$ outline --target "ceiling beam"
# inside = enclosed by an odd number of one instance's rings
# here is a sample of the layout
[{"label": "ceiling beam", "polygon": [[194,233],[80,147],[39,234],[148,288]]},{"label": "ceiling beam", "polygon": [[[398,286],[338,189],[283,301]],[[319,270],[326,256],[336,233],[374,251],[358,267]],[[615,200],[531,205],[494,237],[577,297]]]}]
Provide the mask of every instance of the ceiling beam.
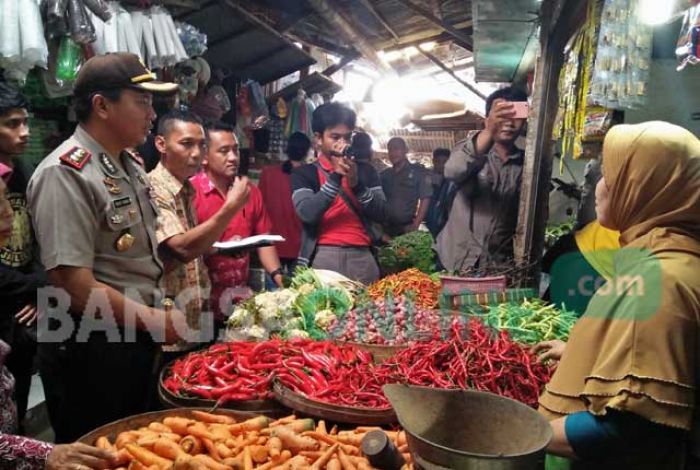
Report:
[{"label": "ceiling beam", "polygon": [[331,65],[321,72],[324,75],[329,77],[331,76],[359,57],[360,57],[360,53],[355,53],[342,57],[338,63]]},{"label": "ceiling beam", "polygon": [[247,10],[235,0],[224,0],[225,4],[245,18],[249,22],[254,24],[269,32],[280,39],[286,44],[296,47],[288,38],[276,30],[270,25]]},{"label": "ceiling beam", "polygon": [[399,36],[389,24],[382,14],[381,14],[371,2],[371,0],[360,0],[360,2],[376,19],[391,35],[395,41],[399,41]]},{"label": "ceiling beam", "polygon": [[[398,41],[383,41],[375,44],[376,49],[386,51],[399,49],[424,42],[429,41],[434,41],[443,42],[448,40],[452,40],[452,36],[448,34],[441,28],[435,29],[428,29],[415,33],[401,37],[400,37]],[[474,25],[472,20],[462,22],[458,23],[452,25],[452,28],[462,30],[470,28]],[[463,33],[468,36],[466,32]]]},{"label": "ceiling beam", "polygon": [[439,28],[443,29],[447,33],[454,38],[455,43],[468,50],[473,51],[473,43],[471,38],[435,16],[427,9],[417,4],[410,0],[397,0],[402,4],[411,9]]},{"label": "ceiling beam", "polygon": [[481,98],[485,100],[486,96],[474,86],[461,78],[454,71],[448,67],[439,59],[430,52],[423,50],[420,46],[417,48],[421,54],[422,54],[440,68],[451,76],[458,82],[475,94]]},{"label": "ceiling beam", "polygon": [[358,53],[354,49],[344,48],[317,35],[310,37],[302,37],[289,33],[286,34],[294,41],[321,49],[338,56],[343,57]]},{"label": "ceiling beam", "polygon": [[306,0],[316,11],[323,20],[336,27],[346,38],[362,55],[373,63],[381,70],[385,72],[394,73],[390,65],[380,58],[377,52],[367,40],[364,36],[359,33],[341,14],[334,5],[327,0]]}]

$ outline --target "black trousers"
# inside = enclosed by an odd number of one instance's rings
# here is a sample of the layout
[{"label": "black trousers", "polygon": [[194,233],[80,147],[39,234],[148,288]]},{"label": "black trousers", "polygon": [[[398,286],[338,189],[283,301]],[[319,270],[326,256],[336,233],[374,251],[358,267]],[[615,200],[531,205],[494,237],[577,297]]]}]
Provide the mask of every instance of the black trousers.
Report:
[{"label": "black trousers", "polygon": [[34,372],[34,360],[37,348],[36,339],[36,332],[31,328],[27,328],[21,325],[14,325],[12,329],[12,338],[9,343],[12,348],[11,352],[8,357],[5,364],[15,379],[15,387],[14,396],[17,408],[19,432],[23,432],[23,428],[22,423],[26,414],[31,384],[31,379]]},{"label": "black trousers", "polygon": [[157,346],[149,339],[141,338],[135,343],[108,343],[104,334],[92,334],[87,342],[79,343],[72,340],[62,343],[40,343],[38,351],[40,373],[45,392],[50,421],[56,435],[56,443],[67,443],[75,441],[83,435],[100,426],[128,416],[148,411],[151,405],[150,388],[154,371],[154,361]]}]

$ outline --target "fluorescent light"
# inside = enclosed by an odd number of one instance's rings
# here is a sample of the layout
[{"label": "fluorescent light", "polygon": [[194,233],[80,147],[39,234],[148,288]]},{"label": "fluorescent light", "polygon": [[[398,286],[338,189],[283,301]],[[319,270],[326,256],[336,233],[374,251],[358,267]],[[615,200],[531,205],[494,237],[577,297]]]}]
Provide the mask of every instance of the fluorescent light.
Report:
[{"label": "fluorescent light", "polygon": [[638,11],[640,21],[648,25],[659,25],[668,22],[673,16],[676,0],[639,0]]}]

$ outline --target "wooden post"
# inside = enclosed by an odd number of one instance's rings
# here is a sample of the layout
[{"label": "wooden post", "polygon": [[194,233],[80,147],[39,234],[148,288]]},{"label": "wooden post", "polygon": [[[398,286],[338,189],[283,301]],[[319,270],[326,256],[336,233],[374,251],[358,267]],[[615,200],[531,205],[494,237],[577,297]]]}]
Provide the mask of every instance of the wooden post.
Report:
[{"label": "wooden post", "polygon": [[[575,30],[577,17],[580,12],[577,4],[579,0],[561,0],[564,5],[561,9],[555,8],[557,0],[545,0],[542,5],[540,40],[540,56],[536,64],[534,88],[528,126],[522,182],[518,224],[515,241],[515,254],[517,262],[522,266],[533,263],[530,278],[534,284],[539,277],[540,263],[543,254],[545,229],[548,217],[548,202],[553,156],[552,134],[558,105],[558,84],[560,71],[564,63],[564,47]],[[556,9],[563,13],[554,22],[553,13]]]}]

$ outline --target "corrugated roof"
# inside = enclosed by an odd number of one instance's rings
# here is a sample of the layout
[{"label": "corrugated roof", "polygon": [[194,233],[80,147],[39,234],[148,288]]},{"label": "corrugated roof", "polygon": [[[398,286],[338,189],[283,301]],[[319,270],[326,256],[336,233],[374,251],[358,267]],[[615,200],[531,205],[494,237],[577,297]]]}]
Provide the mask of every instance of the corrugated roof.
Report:
[{"label": "corrugated roof", "polygon": [[209,48],[203,57],[215,66],[228,69],[237,76],[254,79],[262,84],[275,80],[316,62],[311,56],[277,33],[241,14],[224,2],[215,2],[185,16],[181,19],[207,32]]}]

